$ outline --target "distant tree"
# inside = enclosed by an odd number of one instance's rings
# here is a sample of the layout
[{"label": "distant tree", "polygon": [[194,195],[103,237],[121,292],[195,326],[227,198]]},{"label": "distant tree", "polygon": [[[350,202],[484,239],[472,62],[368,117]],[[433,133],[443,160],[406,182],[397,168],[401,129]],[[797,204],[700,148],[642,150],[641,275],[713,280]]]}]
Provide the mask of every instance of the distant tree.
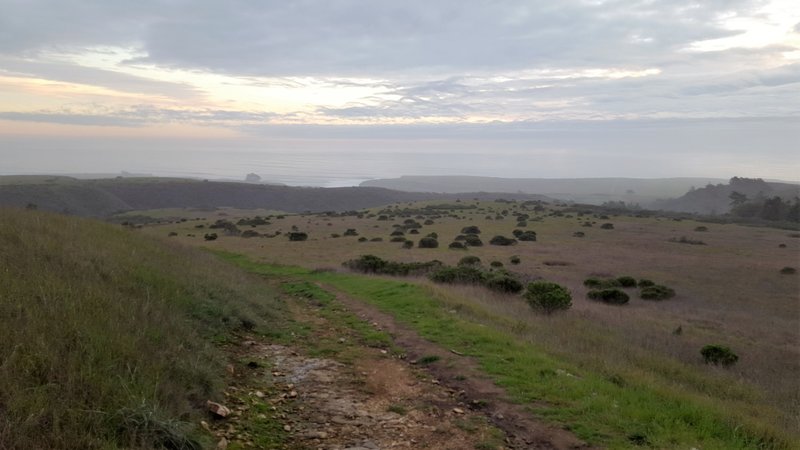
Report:
[{"label": "distant tree", "polygon": [[253,183],[257,183],[261,181],[261,177],[258,175],[254,173],[250,173],[246,175],[245,180],[246,182]]},{"label": "distant tree", "polygon": [[746,202],[748,197],[744,194],[740,193],[736,191],[732,191],[729,197],[731,201],[730,205],[733,207],[740,205]]}]

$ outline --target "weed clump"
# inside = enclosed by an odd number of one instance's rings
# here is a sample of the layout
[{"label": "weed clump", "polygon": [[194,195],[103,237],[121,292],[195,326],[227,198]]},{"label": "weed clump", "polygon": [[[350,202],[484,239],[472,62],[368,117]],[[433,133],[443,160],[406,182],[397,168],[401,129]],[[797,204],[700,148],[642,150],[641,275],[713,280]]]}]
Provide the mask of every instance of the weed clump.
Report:
[{"label": "weed clump", "polygon": [[640,298],[647,300],[663,300],[671,298],[676,295],[675,290],[666,286],[654,284],[655,285],[647,286],[642,288],[640,294]]},{"label": "weed clump", "polygon": [[551,314],[556,311],[569,309],[572,305],[571,301],[572,299],[569,290],[562,286],[552,282],[542,281],[537,281],[528,284],[524,297],[532,308],[540,311],[546,314]]},{"label": "weed clump", "polygon": [[628,303],[629,297],[627,293],[619,289],[613,288],[609,288],[607,289],[592,290],[587,293],[587,297],[590,299],[600,301],[604,303],[620,305]]},{"label": "weed clump", "polygon": [[720,345],[713,344],[711,345],[707,345],[702,348],[700,352],[706,364],[721,365],[725,367],[731,366],[737,362],[739,358],[737,354],[736,354],[727,347]]}]

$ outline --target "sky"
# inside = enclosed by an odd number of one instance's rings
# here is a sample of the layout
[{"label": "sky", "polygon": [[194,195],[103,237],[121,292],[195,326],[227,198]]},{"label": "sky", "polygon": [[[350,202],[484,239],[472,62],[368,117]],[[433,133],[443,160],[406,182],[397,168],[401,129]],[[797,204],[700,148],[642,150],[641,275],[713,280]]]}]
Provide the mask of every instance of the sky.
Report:
[{"label": "sky", "polygon": [[800,178],[800,8],[798,0],[607,0],[516,1],[439,0],[435,1],[267,0],[0,0],[0,174],[133,171],[242,178],[251,165],[277,179],[320,169],[345,158],[360,169],[353,177],[441,174],[547,177],[627,176],[632,177],[706,176],[747,176],[795,180]]}]

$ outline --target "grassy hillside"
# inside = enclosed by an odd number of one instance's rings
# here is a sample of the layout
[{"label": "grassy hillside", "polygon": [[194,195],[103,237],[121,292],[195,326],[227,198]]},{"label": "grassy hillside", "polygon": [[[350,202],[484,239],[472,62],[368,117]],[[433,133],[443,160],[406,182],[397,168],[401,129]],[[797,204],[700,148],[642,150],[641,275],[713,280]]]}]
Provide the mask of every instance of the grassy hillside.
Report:
[{"label": "grassy hillside", "polygon": [[211,342],[224,340],[235,329],[259,327],[274,334],[282,307],[253,280],[203,252],[188,250],[109,225],[41,212],[0,209],[0,408],[0,449],[149,448],[198,448],[198,433],[190,423],[199,423],[198,412],[208,398],[218,400],[223,369],[222,358]]}]

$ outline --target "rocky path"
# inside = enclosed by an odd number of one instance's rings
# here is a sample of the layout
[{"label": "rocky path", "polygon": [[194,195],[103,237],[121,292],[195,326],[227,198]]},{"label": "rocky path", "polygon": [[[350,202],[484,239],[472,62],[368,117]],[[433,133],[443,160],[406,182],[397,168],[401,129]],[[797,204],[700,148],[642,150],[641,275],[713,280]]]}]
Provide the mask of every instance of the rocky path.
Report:
[{"label": "rocky path", "polygon": [[[519,407],[506,401],[501,390],[479,373],[471,360],[453,354],[420,338],[372,308],[338,293],[337,302],[375,328],[386,330],[393,336],[395,348],[377,348],[366,346],[343,322],[319,313],[315,306],[296,299],[292,300],[294,316],[311,330],[304,342],[280,345],[250,336],[231,346],[230,382],[224,404],[229,413],[203,424],[216,437],[218,449],[272,448],[338,450],[411,449],[480,449],[535,448],[552,449],[585,448],[583,444],[566,431],[547,427],[534,420]],[[424,357],[433,362],[423,364]]]}]

